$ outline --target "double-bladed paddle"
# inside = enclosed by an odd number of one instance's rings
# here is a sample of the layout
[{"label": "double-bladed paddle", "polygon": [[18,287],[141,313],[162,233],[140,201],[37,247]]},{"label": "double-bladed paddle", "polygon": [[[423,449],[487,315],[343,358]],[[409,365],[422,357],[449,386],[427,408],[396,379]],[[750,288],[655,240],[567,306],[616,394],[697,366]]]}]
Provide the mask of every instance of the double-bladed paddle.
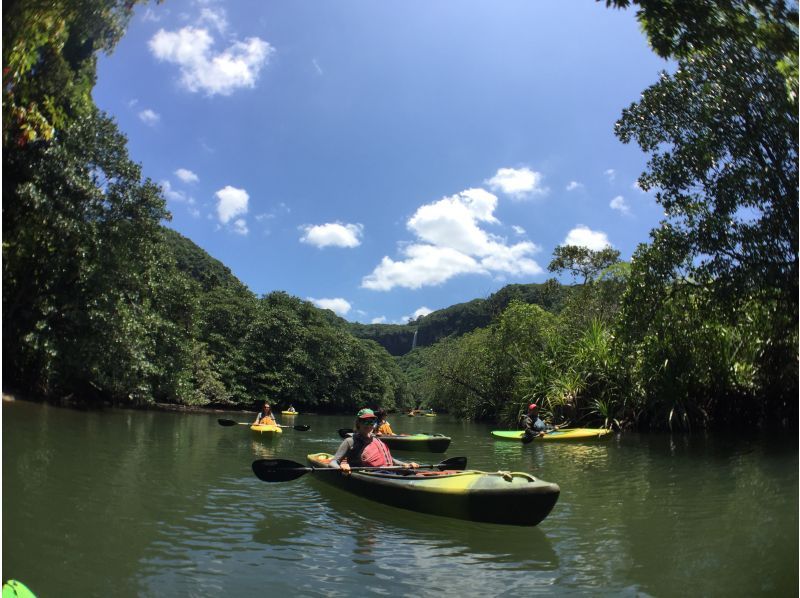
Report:
[{"label": "double-bladed paddle", "polygon": [[[227,427],[231,426],[240,425],[244,425],[251,426],[255,424],[247,422],[237,422],[232,420],[222,419],[217,419],[219,425]],[[298,431],[306,431],[310,430],[310,426],[306,425],[298,425],[290,426],[277,424],[273,424],[278,427],[283,428],[291,428]]]},{"label": "double-bladed paddle", "polygon": [[[306,467],[299,463],[290,460],[278,459],[259,459],[252,463],[253,472],[261,480],[267,482],[282,482],[294,480],[308,473],[318,473],[337,472],[341,474],[342,470],[335,468],[326,468]],[[425,464],[419,465],[419,469],[462,470],[466,469],[467,457],[453,457],[436,464]],[[406,469],[410,472],[414,470],[401,466],[388,466],[384,467],[351,467],[350,471],[381,471]]]},{"label": "double-bladed paddle", "polygon": [[354,433],[354,430],[351,428],[344,428],[338,430],[338,433],[341,438],[346,438],[350,435]]}]

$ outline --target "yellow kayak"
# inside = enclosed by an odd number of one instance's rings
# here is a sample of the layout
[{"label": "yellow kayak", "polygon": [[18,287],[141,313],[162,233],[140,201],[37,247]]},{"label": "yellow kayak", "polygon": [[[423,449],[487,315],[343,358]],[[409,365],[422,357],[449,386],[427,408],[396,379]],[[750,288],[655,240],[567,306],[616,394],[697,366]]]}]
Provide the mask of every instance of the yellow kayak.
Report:
[{"label": "yellow kayak", "polygon": [[[534,438],[533,442],[554,441],[587,440],[609,438],[613,432],[607,429],[581,428],[565,428],[563,429],[546,432],[544,436]],[[521,430],[514,430],[512,431],[491,431],[492,436],[499,439],[521,441],[525,432]]]},{"label": "yellow kayak", "polygon": [[269,434],[269,435],[278,434],[282,434],[282,430],[279,426],[275,425],[267,424],[255,424],[250,426],[250,429],[254,432],[260,435]]},{"label": "yellow kayak", "polygon": [[295,416],[299,414],[299,412],[295,411],[283,411],[280,413],[284,416]]}]

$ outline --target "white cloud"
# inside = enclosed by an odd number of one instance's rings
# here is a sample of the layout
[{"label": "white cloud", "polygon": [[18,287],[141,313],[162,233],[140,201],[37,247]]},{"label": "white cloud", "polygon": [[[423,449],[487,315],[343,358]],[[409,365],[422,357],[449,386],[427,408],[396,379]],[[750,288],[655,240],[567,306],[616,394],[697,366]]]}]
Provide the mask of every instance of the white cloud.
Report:
[{"label": "white cloud", "polygon": [[625,200],[623,196],[619,195],[612,199],[609,205],[612,209],[617,210],[624,214],[630,214],[630,209]]},{"label": "white cloud", "polygon": [[616,176],[616,173],[614,169],[608,169],[603,173],[608,177],[609,181],[614,181]]},{"label": "white cloud", "polygon": [[199,177],[195,173],[190,170],[182,168],[178,168],[174,174],[185,183],[191,183],[199,181]]},{"label": "white cloud", "polygon": [[148,7],[142,17],[142,20],[146,22],[148,21],[153,22],[157,22],[161,20],[161,17],[154,11],[149,7]]},{"label": "white cloud", "polygon": [[431,311],[434,311],[424,306],[422,306],[416,310],[411,318],[412,319],[417,319],[417,318],[425,316],[433,312]]},{"label": "white cloud", "polygon": [[585,186],[583,184],[577,181],[570,181],[566,187],[566,191],[571,191],[582,188]]},{"label": "white cloud", "polygon": [[213,26],[221,33],[225,33],[228,27],[228,23],[225,10],[221,8],[202,8],[198,20],[198,24],[207,23]]},{"label": "white cloud", "polygon": [[512,225],[512,230],[518,235],[524,235],[526,232],[524,228],[520,226],[514,225]]},{"label": "white cloud", "polygon": [[179,65],[182,85],[191,92],[201,91],[211,95],[229,95],[241,87],[254,87],[260,70],[268,61],[275,49],[267,42],[254,36],[243,41],[235,41],[225,50],[215,53],[212,48],[214,41],[207,29],[188,26],[176,31],[167,31],[160,29],[149,41],[150,52],[159,60]]},{"label": "white cloud", "polygon": [[219,220],[222,224],[227,224],[237,216],[248,213],[249,194],[243,189],[238,189],[229,185],[214,193],[218,201],[216,208]]},{"label": "white cloud", "polygon": [[325,298],[317,299],[310,297],[306,299],[322,309],[328,309],[341,316],[345,316],[352,308],[351,304],[346,300],[342,298]]},{"label": "white cloud", "polygon": [[530,241],[508,246],[504,240],[483,230],[478,223],[499,224],[493,214],[498,198],[482,189],[468,189],[458,194],[420,207],[407,223],[408,229],[416,235],[418,242],[407,245],[401,251],[403,259],[398,262],[385,255],[373,272],[362,279],[361,287],[376,290],[390,290],[397,286],[414,289],[442,283],[457,275],[474,273],[495,276],[501,273],[517,275],[534,275],[542,272],[541,266],[528,257],[540,249]]},{"label": "white cloud", "polygon": [[318,225],[307,225],[299,227],[305,233],[299,241],[322,248],[329,246],[353,248],[359,246],[361,242],[360,239],[363,233],[363,226],[360,224],[345,224],[337,222]]},{"label": "white cloud", "polygon": [[543,195],[547,193],[548,189],[541,187],[543,176],[542,174],[531,170],[526,167],[521,169],[505,168],[499,168],[494,177],[485,181],[493,190],[502,192],[508,195],[513,199],[522,199],[534,195]]},{"label": "white cloud", "polygon": [[313,60],[312,58],[312,63],[316,71],[319,75],[323,75],[323,71],[320,66],[316,58],[314,58]]},{"label": "white cloud", "polygon": [[381,324],[386,322],[387,318],[384,316],[378,316],[380,317],[373,318],[371,321],[372,324]]},{"label": "white cloud", "polygon": [[139,119],[144,123],[149,126],[153,126],[157,124],[160,119],[160,115],[150,109],[146,109],[138,113]]},{"label": "white cloud", "polygon": [[240,218],[234,221],[231,226],[231,230],[237,234],[245,236],[249,233],[249,228],[248,230],[247,224],[245,220]]},{"label": "white cloud", "polygon": [[170,182],[165,180],[160,183],[164,195],[168,201],[184,203],[188,203],[190,205],[196,204],[195,200],[184,192],[176,189],[173,189]]},{"label": "white cloud", "polygon": [[611,244],[608,240],[606,233],[599,231],[593,231],[584,225],[580,225],[569,232],[562,245],[569,245],[582,246],[595,251],[601,250]]}]

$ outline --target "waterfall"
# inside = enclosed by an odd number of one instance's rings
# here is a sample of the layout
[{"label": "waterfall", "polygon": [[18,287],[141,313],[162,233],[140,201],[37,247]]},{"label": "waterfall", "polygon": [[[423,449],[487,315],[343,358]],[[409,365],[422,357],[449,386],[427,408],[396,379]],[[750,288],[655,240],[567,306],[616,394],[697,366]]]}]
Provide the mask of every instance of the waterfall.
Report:
[{"label": "waterfall", "polygon": [[418,330],[415,330],[412,341],[412,346],[411,348],[412,350],[416,348],[417,340],[417,336]]}]

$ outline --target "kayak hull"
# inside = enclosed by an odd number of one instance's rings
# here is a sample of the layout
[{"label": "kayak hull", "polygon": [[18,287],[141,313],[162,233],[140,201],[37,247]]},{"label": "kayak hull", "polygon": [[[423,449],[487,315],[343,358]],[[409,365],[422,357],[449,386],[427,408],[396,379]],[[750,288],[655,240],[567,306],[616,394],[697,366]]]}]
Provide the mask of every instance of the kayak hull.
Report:
[{"label": "kayak hull", "polygon": [[282,410],[281,415],[286,416],[295,416],[299,414],[299,412],[295,411],[283,411]]},{"label": "kayak hull", "polygon": [[[549,514],[557,501],[560,493],[560,486],[521,472],[499,472],[491,473],[473,470],[440,472],[436,470],[420,470],[410,475],[393,471],[352,472],[348,477],[340,473],[320,473],[312,476],[316,479],[363,497],[385,504],[418,512],[467,520],[521,526],[535,526]],[[308,462],[315,468],[329,468],[330,454],[317,453],[307,455]]]},{"label": "kayak hull", "polygon": [[250,426],[250,430],[257,435],[262,436],[272,436],[282,434],[282,429],[276,425],[264,424],[256,424]]},{"label": "kayak hull", "polygon": [[416,451],[438,453],[445,453],[451,442],[451,438],[443,435],[415,434],[407,435],[379,435],[378,438],[388,446],[390,450],[405,451]]},{"label": "kayak hull", "polygon": [[[612,430],[589,428],[565,428],[565,429],[549,432],[543,436],[534,438],[532,442],[584,441],[610,438],[612,434]],[[514,430],[512,431],[491,431],[492,436],[497,439],[517,441],[522,441],[525,432],[521,430]]]}]

